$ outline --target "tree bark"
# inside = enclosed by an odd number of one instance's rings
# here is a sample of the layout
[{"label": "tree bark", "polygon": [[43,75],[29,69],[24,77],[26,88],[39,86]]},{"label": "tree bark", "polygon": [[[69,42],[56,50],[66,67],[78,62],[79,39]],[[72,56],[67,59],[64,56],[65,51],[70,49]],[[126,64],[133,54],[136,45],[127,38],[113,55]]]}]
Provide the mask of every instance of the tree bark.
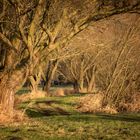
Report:
[{"label": "tree bark", "polygon": [[30,88],[32,93],[36,93],[38,90],[38,83],[34,78],[32,75],[29,79],[30,79],[30,84],[31,82]]},{"label": "tree bark", "polygon": [[96,84],[95,86],[95,68],[93,67],[92,73],[88,86],[87,91],[90,93],[92,93],[95,88]]},{"label": "tree bark", "polygon": [[30,76],[29,75],[30,84],[30,88],[32,93],[37,93],[39,89],[38,90],[38,86],[41,80],[42,74],[40,70],[39,72],[34,75]]},{"label": "tree bark", "polygon": [[84,60],[82,60],[80,65],[80,69],[79,82],[79,91],[82,92],[84,91],[84,65],[83,67],[84,63]]},{"label": "tree bark", "polygon": [[27,68],[25,71],[25,69],[23,70],[13,71],[9,73],[9,72],[5,74],[4,75],[1,79],[0,82],[0,90],[1,88],[0,93],[0,112],[7,116],[12,117],[13,117],[14,113],[14,100],[16,91],[20,89],[23,85],[25,82],[27,78],[28,73],[27,70],[28,72]]},{"label": "tree bark", "polygon": [[56,61],[52,62],[51,61],[51,65],[48,70],[48,74],[46,80],[45,87],[44,85],[44,90],[48,93],[50,89],[52,80],[54,76],[58,66],[59,62],[57,59]]},{"label": "tree bark", "polygon": [[14,104],[14,91],[13,90],[9,88],[9,90],[7,87],[3,87],[3,89],[0,94],[1,94],[0,104],[1,106],[0,105],[1,109],[1,113],[5,114],[11,117],[13,116]]}]

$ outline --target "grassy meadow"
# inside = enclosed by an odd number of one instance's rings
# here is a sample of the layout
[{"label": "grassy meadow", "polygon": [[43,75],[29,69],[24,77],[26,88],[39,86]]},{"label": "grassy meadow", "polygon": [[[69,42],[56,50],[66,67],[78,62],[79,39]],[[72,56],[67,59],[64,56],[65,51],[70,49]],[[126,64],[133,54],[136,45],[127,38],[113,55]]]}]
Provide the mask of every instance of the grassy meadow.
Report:
[{"label": "grassy meadow", "polygon": [[7,125],[0,125],[0,140],[140,140],[140,114],[118,114],[114,115],[106,114],[89,114],[81,113],[76,110],[76,103],[80,96],[84,96],[85,95],[76,94],[75,95],[71,95],[63,97],[48,97],[41,99],[37,99],[26,102],[19,105],[19,108],[23,109],[26,108],[26,113],[28,117],[27,121],[21,123],[21,122],[12,123]]}]

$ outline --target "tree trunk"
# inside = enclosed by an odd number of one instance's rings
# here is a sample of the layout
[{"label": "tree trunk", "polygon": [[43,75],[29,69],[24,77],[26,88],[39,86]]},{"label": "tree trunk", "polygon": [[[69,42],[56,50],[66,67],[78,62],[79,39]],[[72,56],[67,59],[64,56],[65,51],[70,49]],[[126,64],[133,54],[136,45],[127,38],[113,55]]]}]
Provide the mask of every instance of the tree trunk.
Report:
[{"label": "tree trunk", "polygon": [[[38,90],[38,83],[36,82],[36,80],[33,79],[33,80],[31,80],[31,86],[30,88],[32,93],[37,93]],[[33,77],[32,77],[33,78]],[[33,80],[34,80],[34,81]]]},{"label": "tree trunk", "polygon": [[[78,81],[79,85],[79,91],[82,92],[84,91],[84,60],[82,60],[80,65],[80,69],[79,82]],[[83,59],[83,58],[82,57],[82,59]]]},{"label": "tree trunk", "polygon": [[56,61],[52,62],[50,63],[52,63],[48,70],[48,74],[46,80],[45,87],[44,85],[44,90],[48,93],[50,89],[52,80],[54,76],[58,66],[59,62],[57,59]]},{"label": "tree trunk", "polygon": [[92,74],[88,85],[87,90],[89,93],[93,92],[93,90],[94,90],[96,85],[95,84],[95,67],[93,67]]},{"label": "tree trunk", "polygon": [[50,77],[46,82],[44,89],[44,90],[48,93],[50,89],[52,80]]},{"label": "tree trunk", "polygon": [[95,75],[93,74],[89,83],[87,91],[90,93],[93,92],[93,91],[95,87]]},{"label": "tree trunk", "polygon": [[79,85],[78,83],[79,87],[79,92],[81,92],[81,94],[84,90],[84,78],[82,76],[79,81]]},{"label": "tree trunk", "polygon": [[11,117],[13,116],[14,102],[14,91],[12,89],[5,87],[3,87],[3,88],[0,94],[1,94],[0,104],[1,106],[0,105],[1,109],[1,113],[2,113]]},{"label": "tree trunk", "polygon": [[32,93],[37,93],[38,89],[39,91],[38,86],[41,80],[41,73],[40,72],[34,76],[31,76],[29,77],[30,81],[30,85],[31,83],[30,88]]},{"label": "tree trunk", "polygon": [[79,86],[77,81],[76,80],[73,84],[73,88],[75,93],[79,93]]},{"label": "tree trunk", "polygon": [[20,89],[25,82],[27,77],[27,73],[28,74],[24,68],[24,72],[23,70],[13,71],[9,73],[9,72],[7,73],[1,78],[0,83],[0,90],[1,88],[0,95],[0,113],[2,113],[7,116],[12,117],[13,117],[14,113],[14,98],[16,91]]},{"label": "tree trunk", "polygon": [[78,83],[79,87],[79,91],[82,92],[84,91],[84,75],[83,70],[80,74],[80,78]]}]

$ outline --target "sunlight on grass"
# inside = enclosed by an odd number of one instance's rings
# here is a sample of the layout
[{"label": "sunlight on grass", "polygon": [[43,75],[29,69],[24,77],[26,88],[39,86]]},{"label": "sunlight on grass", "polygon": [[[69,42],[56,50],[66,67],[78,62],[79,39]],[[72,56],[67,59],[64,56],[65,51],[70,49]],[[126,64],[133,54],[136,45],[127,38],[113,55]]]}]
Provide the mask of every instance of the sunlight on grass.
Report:
[{"label": "sunlight on grass", "polygon": [[[31,120],[27,122],[21,124],[15,123],[17,124],[10,124],[9,126],[5,126],[1,125],[0,128],[0,140],[92,140],[97,139],[97,140],[101,139],[108,140],[125,140],[129,139],[134,140],[139,140],[140,136],[140,114],[119,114],[115,115],[103,114],[82,114],[76,111],[75,108],[76,102],[81,95],[77,96],[55,97],[49,97],[42,99],[38,99],[34,100],[34,104],[27,108],[26,112]],[[20,104],[20,108],[24,108],[27,106],[28,102]]]}]

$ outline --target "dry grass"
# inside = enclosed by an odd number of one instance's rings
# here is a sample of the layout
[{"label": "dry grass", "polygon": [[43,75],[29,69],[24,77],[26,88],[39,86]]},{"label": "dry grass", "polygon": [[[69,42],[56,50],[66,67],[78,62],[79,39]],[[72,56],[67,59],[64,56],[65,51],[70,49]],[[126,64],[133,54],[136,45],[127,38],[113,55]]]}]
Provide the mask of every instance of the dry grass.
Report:
[{"label": "dry grass", "polygon": [[0,124],[3,124],[8,123],[12,121],[12,118],[8,116],[2,112],[0,114]]},{"label": "dry grass", "polygon": [[105,106],[107,107],[102,108],[101,112],[107,113],[110,114],[117,114],[118,112],[116,108],[115,107],[111,107],[110,105]]},{"label": "dry grass", "polygon": [[102,112],[111,114],[115,114],[119,112],[128,112],[139,113],[140,111],[140,93],[136,93],[128,100],[124,102],[120,102],[119,106],[118,107],[110,106],[109,104],[105,106],[103,106],[103,101],[104,95],[101,93],[97,93],[99,94],[90,94],[80,98],[78,102],[79,102],[79,104],[77,108],[79,112],[90,112],[88,113]]},{"label": "dry grass", "polygon": [[36,92],[32,91],[32,92],[21,95],[17,95],[15,99],[15,104],[16,104],[29,100],[33,99],[42,98],[46,97],[47,93],[43,91],[39,90]]},{"label": "dry grass", "polygon": [[83,112],[100,112],[100,111],[102,107],[103,95],[101,94],[90,94],[88,95],[87,95],[83,97],[80,98],[78,108],[77,106],[78,111]]},{"label": "dry grass", "polygon": [[36,92],[34,92],[34,91],[30,93],[30,99],[42,98],[46,97],[46,95],[47,93],[43,91],[39,90]]},{"label": "dry grass", "polygon": [[99,93],[95,94],[90,94],[80,98],[78,107],[77,108],[79,112],[83,112],[87,113],[85,112],[92,113],[103,112],[105,113],[114,114],[118,113],[116,108],[112,107],[108,105],[104,107],[103,105],[103,101],[104,95],[102,93]]},{"label": "dry grass", "polygon": [[75,91],[71,89],[67,89],[59,88],[57,89],[49,94],[51,95],[49,96],[54,96],[59,97],[64,96],[71,95],[75,94]]},{"label": "dry grass", "polygon": [[18,110],[14,110],[13,114],[9,115],[6,114],[2,112],[0,114],[0,124],[7,124],[15,122],[22,122],[26,120],[27,120],[28,117],[25,115],[23,111]]},{"label": "dry grass", "polygon": [[140,93],[138,92],[139,93],[135,93],[130,99],[130,100],[120,103],[119,110],[121,112],[129,112],[140,113]]},{"label": "dry grass", "polygon": [[76,93],[75,90],[71,89],[65,89],[64,91],[65,95],[72,95]]},{"label": "dry grass", "polygon": [[59,97],[61,96],[65,96],[65,94],[64,89],[60,88],[57,88],[59,89],[55,89],[57,90],[55,91],[50,95],[54,96]]}]

